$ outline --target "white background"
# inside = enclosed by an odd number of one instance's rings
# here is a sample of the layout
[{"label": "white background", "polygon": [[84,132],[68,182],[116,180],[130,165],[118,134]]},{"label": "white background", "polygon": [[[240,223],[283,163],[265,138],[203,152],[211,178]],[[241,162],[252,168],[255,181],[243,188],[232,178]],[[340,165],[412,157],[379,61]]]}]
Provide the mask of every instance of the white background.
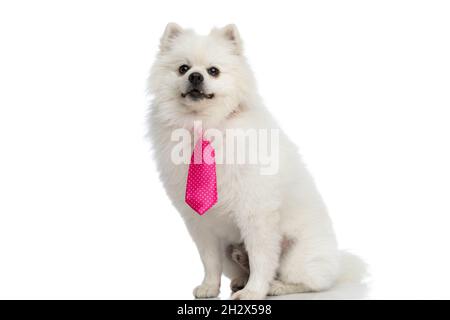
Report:
[{"label": "white background", "polygon": [[[167,22],[171,21],[206,32],[213,27],[236,22],[245,41],[246,53],[255,72],[264,101],[293,140],[297,142],[329,206],[341,247],[356,253],[368,262],[372,276],[367,287],[363,284],[353,292],[335,292],[334,298],[449,298],[450,191],[450,110],[450,4],[445,1],[171,1],[1,1],[0,11],[0,298],[135,298],[139,299],[192,298],[191,291],[202,280],[202,266],[181,219],[171,206],[159,181],[145,135],[144,119],[148,103],[145,94],[145,81],[157,49],[159,38]],[[296,297],[310,298],[331,297],[324,293]],[[221,297],[230,296],[225,280]]]}]

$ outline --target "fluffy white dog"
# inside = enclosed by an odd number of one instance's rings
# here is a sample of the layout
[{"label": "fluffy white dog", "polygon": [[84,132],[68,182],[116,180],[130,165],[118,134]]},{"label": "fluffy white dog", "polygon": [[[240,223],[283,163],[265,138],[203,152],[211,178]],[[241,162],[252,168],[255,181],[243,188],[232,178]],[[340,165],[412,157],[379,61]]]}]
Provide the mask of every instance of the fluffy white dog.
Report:
[{"label": "fluffy white dog", "polygon": [[[279,154],[279,164],[276,174],[261,174],[261,164],[217,164],[217,178],[218,202],[203,216],[198,215],[185,202],[185,190],[189,163],[173,163],[173,150],[181,142],[172,140],[172,133],[179,128],[193,131],[194,121],[201,121],[204,129],[213,128],[225,135],[228,129],[279,129],[277,125],[261,101],[250,69],[243,54],[242,42],[235,25],[213,30],[204,37],[170,22],[161,38],[160,49],[149,79],[149,88],[153,98],[149,120],[149,130],[160,175],[169,197],[182,216],[191,235],[197,246],[205,271],[204,281],[193,291],[196,298],[218,297],[222,272],[231,279],[232,299],[261,299],[269,295],[277,295],[330,289],[340,276],[341,255],[337,248],[336,238],[325,206],[310,175],[302,162],[294,144],[280,131],[278,144]],[[223,146],[215,145],[216,153],[222,151]],[[188,140],[185,145],[190,150],[193,142]]]}]

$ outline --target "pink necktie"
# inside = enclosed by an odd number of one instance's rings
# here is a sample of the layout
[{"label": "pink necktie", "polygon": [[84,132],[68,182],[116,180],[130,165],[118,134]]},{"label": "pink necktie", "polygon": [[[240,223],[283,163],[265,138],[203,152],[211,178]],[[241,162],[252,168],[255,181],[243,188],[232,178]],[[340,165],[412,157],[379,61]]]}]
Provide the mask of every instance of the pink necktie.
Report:
[{"label": "pink necktie", "polygon": [[209,141],[203,139],[203,137],[197,141],[191,157],[191,161],[189,167],[186,188],[185,202],[194,210],[201,215],[202,215],[214,205],[216,204],[218,198],[217,195],[216,167],[215,160],[215,152]]}]

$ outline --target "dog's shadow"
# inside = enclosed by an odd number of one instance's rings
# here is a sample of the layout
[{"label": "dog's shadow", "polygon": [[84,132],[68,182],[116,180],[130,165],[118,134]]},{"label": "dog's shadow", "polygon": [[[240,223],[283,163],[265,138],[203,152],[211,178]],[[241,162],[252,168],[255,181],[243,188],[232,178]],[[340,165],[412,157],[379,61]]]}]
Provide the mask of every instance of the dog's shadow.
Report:
[{"label": "dog's shadow", "polygon": [[[326,291],[318,292],[293,294],[276,296],[270,296],[265,299],[272,300],[357,300],[364,299],[368,297],[369,289],[369,284],[366,282],[355,283],[347,283],[338,285],[335,287]],[[195,299],[198,300],[219,300],[224,299],[229,301],[230,297],[223,296],[218,298],[206,299]]]},{"label": "dog's shadow", "polygon": [[347,283],[339,285],[333,288],[326,291],[320,292],[308,293],[292,294],[279,296],[269,297],[266,299],[277,300],[354,300],[365,299],[368,295],[369,291],[369,287],[368,283],[364,282],[358,283]]}]

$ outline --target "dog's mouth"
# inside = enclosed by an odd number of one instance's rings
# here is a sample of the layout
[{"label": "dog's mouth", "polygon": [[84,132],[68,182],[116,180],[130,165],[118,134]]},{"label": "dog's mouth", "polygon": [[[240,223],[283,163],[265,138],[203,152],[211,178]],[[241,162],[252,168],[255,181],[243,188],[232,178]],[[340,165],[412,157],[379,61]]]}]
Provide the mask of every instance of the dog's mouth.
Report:
[{"label": "dog's mouth", "polygon": [[188,96],[194,99],[194,100],[205,99],[210,99],[214,98],[214,94],[212,93],[208,94],[198,89],[191,89],[191,90],[184,93],[181,93],[181,97],[183,97],[184,98]]}]

